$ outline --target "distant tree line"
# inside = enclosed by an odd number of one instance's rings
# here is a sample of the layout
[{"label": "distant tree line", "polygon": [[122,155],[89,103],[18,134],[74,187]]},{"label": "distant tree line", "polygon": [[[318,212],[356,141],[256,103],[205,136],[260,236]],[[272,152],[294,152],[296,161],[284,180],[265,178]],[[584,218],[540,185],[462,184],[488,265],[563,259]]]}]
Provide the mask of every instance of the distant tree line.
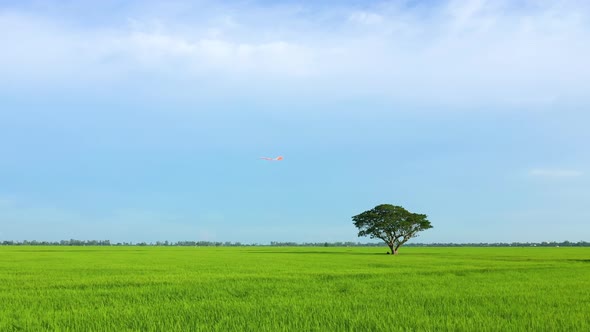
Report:
[{"label": "distant tree line", "polygon": [[[218,247],[252,246],[295,247],[386,247],[386,243],[337,242],[285,242],[271,241],[269,244],[232,242],[194,241],[182,241],[172,242],[168,241],[146,242],[120,242],[114,243],[109,240],[83,240],[69,239],[71,240],[51,241],[39,241],[35,240],[13,241],[1,241],[0,245],[9,246],[116,246],[195,246]],[[410,247],[590,247],[590,242],[583,241],[575,242],[566,241],[560,242],[516,242],[508,243],[504,242],[490,243],[409,243],[404,246]]]},{"label": "distant tree line", "polygon": [[563,247],[590,247],[590,242],[583,241],[573,242],[568,241],[558,242],[553,241],[551,242],[515,242],[507,243],[503,242],[495,243],[430,243],[426,244],[420,243],[414,243],[406,244],[406,246],[413,247]]}]

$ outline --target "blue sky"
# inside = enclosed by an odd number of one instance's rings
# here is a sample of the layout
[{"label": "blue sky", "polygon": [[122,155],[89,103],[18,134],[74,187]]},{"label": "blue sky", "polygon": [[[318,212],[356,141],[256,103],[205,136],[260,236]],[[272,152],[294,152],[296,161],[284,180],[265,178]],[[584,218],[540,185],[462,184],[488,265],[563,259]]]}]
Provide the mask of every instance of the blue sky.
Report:
[{"label": "blue sky", "polygon": [[[113,241],[204,240],[266,243],[272,241],[358,241],[350,217],[385,202],[427,215],[435,227],[414,240],[421,242],[574,241],[590,239],[590,133],[587,128],[590,123],[590,5],[585,1],[445,1],[341,2],[181,1],[0,1],[0,240],[109,239]],[[266,163],[257,157],[284,155],[282,162]]]}]

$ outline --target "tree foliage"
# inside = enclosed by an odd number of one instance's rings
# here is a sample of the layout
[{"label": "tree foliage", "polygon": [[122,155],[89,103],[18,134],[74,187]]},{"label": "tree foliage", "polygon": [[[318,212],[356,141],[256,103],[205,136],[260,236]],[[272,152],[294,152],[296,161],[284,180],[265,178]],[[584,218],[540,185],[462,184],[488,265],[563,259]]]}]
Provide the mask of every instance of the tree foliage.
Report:
[{"label": "tree foliage", "polygon": [[352,217],[354,224],[359,230],[358,236],[369,236],[371,239],[376,238],[383,240],[389,246],[392,254],[397,254],[399,247],[412,238],[417,236],[418,231],[419,232],[433,227],[425,214],[412,213],[400,206],[396,206],[388,204],[381,204],[372,209]]}]

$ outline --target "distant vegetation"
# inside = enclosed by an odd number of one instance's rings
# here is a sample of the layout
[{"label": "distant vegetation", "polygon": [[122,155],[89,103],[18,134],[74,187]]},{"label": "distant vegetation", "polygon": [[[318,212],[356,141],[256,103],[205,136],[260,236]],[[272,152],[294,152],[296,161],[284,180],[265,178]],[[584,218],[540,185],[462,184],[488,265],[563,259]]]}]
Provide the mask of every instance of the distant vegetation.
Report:
[{"label": "distant vegetation", "polygon": [[[215,247],[263,246],[282,247],[387,247],[386,243],[336,242],[287,242],[271,241],[270,244],[232,242],[194,241],[179,241],[175,242],[169,241],[145,242],[112,242],[109,240],[83,240],[69,239],[71,240],[51,241],[39,241],[35,240],[13,241],[1,241],[0,245],[7,246],[20,246],[24,245],[29,246],[192,246]],[[519,242],[471,243],[408,243],[404,246],[411,247],[538,247],[590,247],[590,242],[584,241],[572,242],[568,241],[558,242]]]}]

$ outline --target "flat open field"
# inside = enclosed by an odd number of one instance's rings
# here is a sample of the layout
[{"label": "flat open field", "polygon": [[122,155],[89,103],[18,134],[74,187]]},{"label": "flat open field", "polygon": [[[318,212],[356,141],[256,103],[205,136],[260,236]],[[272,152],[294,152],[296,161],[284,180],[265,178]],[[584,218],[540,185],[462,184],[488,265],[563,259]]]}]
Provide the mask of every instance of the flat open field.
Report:
[{"label": "flat open field", "polygon": [[130,330],[153,331],[383,331],[406,330],[519,331],[590,331],[590,248],[401,248],[399,256],[384,255],[386,248],[346,248],[222,247],[0,247],[0,331],[68,330],[83,331],[121,331]]}]

